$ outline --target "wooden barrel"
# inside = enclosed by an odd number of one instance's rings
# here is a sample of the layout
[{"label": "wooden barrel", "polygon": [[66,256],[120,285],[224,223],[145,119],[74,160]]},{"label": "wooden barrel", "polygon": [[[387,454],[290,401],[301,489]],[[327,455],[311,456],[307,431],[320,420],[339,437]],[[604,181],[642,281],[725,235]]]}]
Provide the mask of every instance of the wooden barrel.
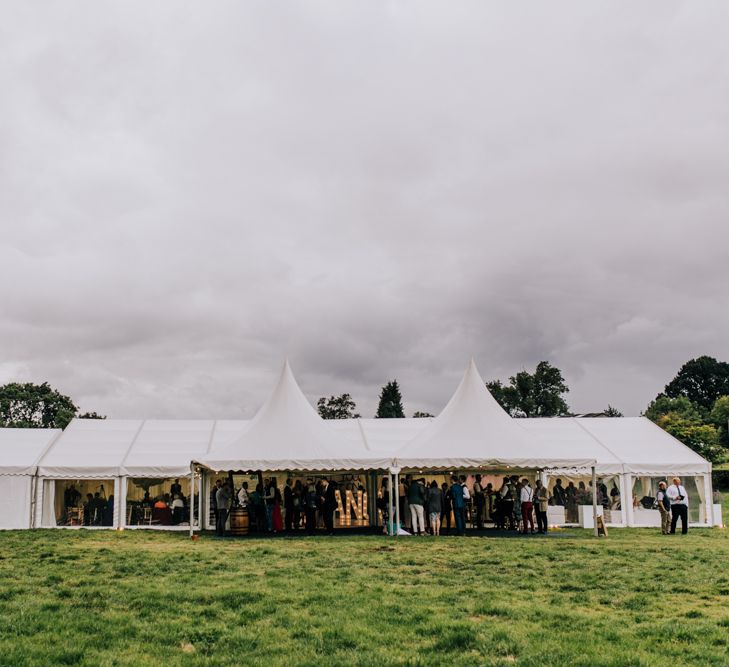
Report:
[{"label": "wooden barrel", "polygon": [[247,535],[249,531],[249,518],[247,509],[241,508],[233,508],[230,513],[230,533],[233,535]]}]

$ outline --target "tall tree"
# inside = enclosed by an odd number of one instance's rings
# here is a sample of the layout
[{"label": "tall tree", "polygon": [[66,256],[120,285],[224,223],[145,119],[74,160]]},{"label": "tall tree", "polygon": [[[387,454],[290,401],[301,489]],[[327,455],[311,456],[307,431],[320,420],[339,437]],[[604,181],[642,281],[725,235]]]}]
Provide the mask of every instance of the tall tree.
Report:
[{"label": "tall tree", "polygon": [[393,380],[385,385],[382,389],[380,396],[376,417],[379,418],[401,418],[405,417],[402,403],[402,399],[397,380]]},{"label": "tall tree", "polygon": [[612,405],[608,404],[608,407],[604,410],[602,414],[606,417],[615,418],[619,418],[624,416],[622,412],[612,406]]},{"label": "tall tree", "polygon": [[64,428],[74,417],[78,413],[78,408],[69,397],[62,394],[47,383],[39,385],[31,383],[11,383],[0,387],[0,426],[5,427],[28,428]]},{"label": "tall tree", "polygon": [[700,407],[691,401],[685,396],[671,397],[660,395],[648,405],[644,415],[666,431],[702,456],[711,461],[716,461],[722,459],[726,450],[720,445],[719,431],[715,425],[705,423]]},{"label": "tall tree", "polygon": [[505,385],[499,380],[488,382],[487,387],[499,404],[513,417],[545,417],[569,415],[569,407],[562,396],[570,391],[559,369],[553,366],[548,361],[540,361],[533,374],[524,370],[509,378],[509,385]]},{"label": "tall tree", "polygon": [[725,448],[729,447],[729,396],[721,396],[716,401],[713,406],[709,416],[710,420],[717,426],[719,433],[719,438],[720,442]]},{"label": "tall tree", "polygon": [[319,398],[317,405],[317,409],[322,419],[343,419],[358,418],[362,415],[355,413],[356,407],[356,403],[347,392],[339,396],[330,396],[328,400],[324,397]]},{"label": "tall tree", "polygon": [[718,398],[725,395],[729,395],[729,363],[717,361],[714,357],[702,356],[685,363],[678,372],[674,379],[666,385],[664,392],[667,396],[674,398],[684,396],[700,407],[704,414],[709,412]]},{"label": "tall tree", "polygon": [[650,403],[644,412],[644,416],[656,423],[661,416],[671,413],[675,413],[686,419],[702,421],[702,414],[698,407],[690,400],[686,396],[681,396],[674,398],[663,395],[660,395]]}]

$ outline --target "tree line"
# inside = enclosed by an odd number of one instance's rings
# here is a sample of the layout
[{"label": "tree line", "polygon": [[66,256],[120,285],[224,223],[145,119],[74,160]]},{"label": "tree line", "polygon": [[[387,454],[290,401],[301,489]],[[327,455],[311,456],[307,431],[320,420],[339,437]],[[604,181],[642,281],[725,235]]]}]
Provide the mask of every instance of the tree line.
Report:
[{"label": "tree line", "polygon": [[[718,361],[710,356],[703,356],[684,363],[675,376],[646,408],[642,414],[705,458],[715,463],[729,459],[729,363]],[[532,372],[523,369],[504,382],[497,379],[485,383],[495,399],[508,414],[514,418],[575,416],[565,399],[569,389],[560,369],[545,361],[540,361]],[[323,419],[343,419],[361,417],[356,411],[356,404],[349,393],[340,396],[320,397],[318,404],[319,413]],[[376,418],[401,418],[405,416],[398,382],[394,380],[386,384],[381,391]],[[604,410],[589,415],[597,417],[618,418],[624,416],[618,409],[609,404]],[[433,417],[429,412],[415,412],[412,417]]]},{"label": "tree line", "polygon": [[0,387],[0,426],[8,428],[65,428],[73,418],[92,419],[105,419],[106,417],[95,412],[81,412],[72,399],[53,388],[46,382],[39,385],[32,383],[10,383]]},{"label": "tree line", "polygon": [[[674,377],[647,407],[643,414],[677,439],[712,462],[720,462],[729,459],[729,364],[708,356],[702,356],[685,363]],[[574,416],[566,400],[569,388],[560,369],[542,360],[533,371],[521,370],[504,382],[498,379],[487,382],[487,387],[495,399],[511,417],[518,418]],[[103,415],[92,412],[81,413],[72,399],[45,383],[38,385],[31,383],[11,383],[0,387],[0,426],[24,428],[65,428],[73,418],[106,419]],[[323,419],[344,419],[359,418],[356,403],[348,392],[337,396],[319,397],[316,410]],[[386,382],[380,393],[375,418],[404,418],[403,398],[397,379]],[[622,417],[621,411],[609,405],[603,410],[590,416]],[[412,416],[416,418],[434,417],[429,412],[415,411]]]}]

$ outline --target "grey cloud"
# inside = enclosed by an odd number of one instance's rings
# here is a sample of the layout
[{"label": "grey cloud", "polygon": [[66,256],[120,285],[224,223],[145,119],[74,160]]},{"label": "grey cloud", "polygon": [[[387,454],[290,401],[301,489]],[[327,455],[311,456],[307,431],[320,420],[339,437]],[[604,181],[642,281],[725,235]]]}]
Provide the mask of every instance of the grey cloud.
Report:
[{"label": "grey cloud", "polygon": [[119,416],[250,416],[264,400],[287,354],[309,397],[350,391],[364,414],[373,414],[381,384],[397,376],[409,411],[442,409],[472,354],[486,378],[508,376],[545,358],[562,367],[572,388],[569,403],[577,410],[598,410],[610,402],[631,415],[639,412],[687,358],[705,353],[729,359],[725,301],[729,158],[729,102],[725,3],[649,2],[628,7],[605,3],[521,7],[395,1],[372,3],[142,3],[5,5],[0,22],[0,301],[0,381],[48,379],[88,408]]}]

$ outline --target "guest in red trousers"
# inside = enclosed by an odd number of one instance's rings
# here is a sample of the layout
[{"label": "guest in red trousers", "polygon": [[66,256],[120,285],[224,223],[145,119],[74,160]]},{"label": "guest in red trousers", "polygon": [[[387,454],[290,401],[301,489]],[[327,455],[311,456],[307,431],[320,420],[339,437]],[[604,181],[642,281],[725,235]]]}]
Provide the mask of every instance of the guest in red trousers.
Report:
[{"label": "guest in red trousers", "polygon": [[535,532],[533,516],[533,508],[534,492],[527,479],[525,477],[522,481],[521,496],[520,494],[523,526],[523,533],[526,534],[531,531],[532,533]]}]

